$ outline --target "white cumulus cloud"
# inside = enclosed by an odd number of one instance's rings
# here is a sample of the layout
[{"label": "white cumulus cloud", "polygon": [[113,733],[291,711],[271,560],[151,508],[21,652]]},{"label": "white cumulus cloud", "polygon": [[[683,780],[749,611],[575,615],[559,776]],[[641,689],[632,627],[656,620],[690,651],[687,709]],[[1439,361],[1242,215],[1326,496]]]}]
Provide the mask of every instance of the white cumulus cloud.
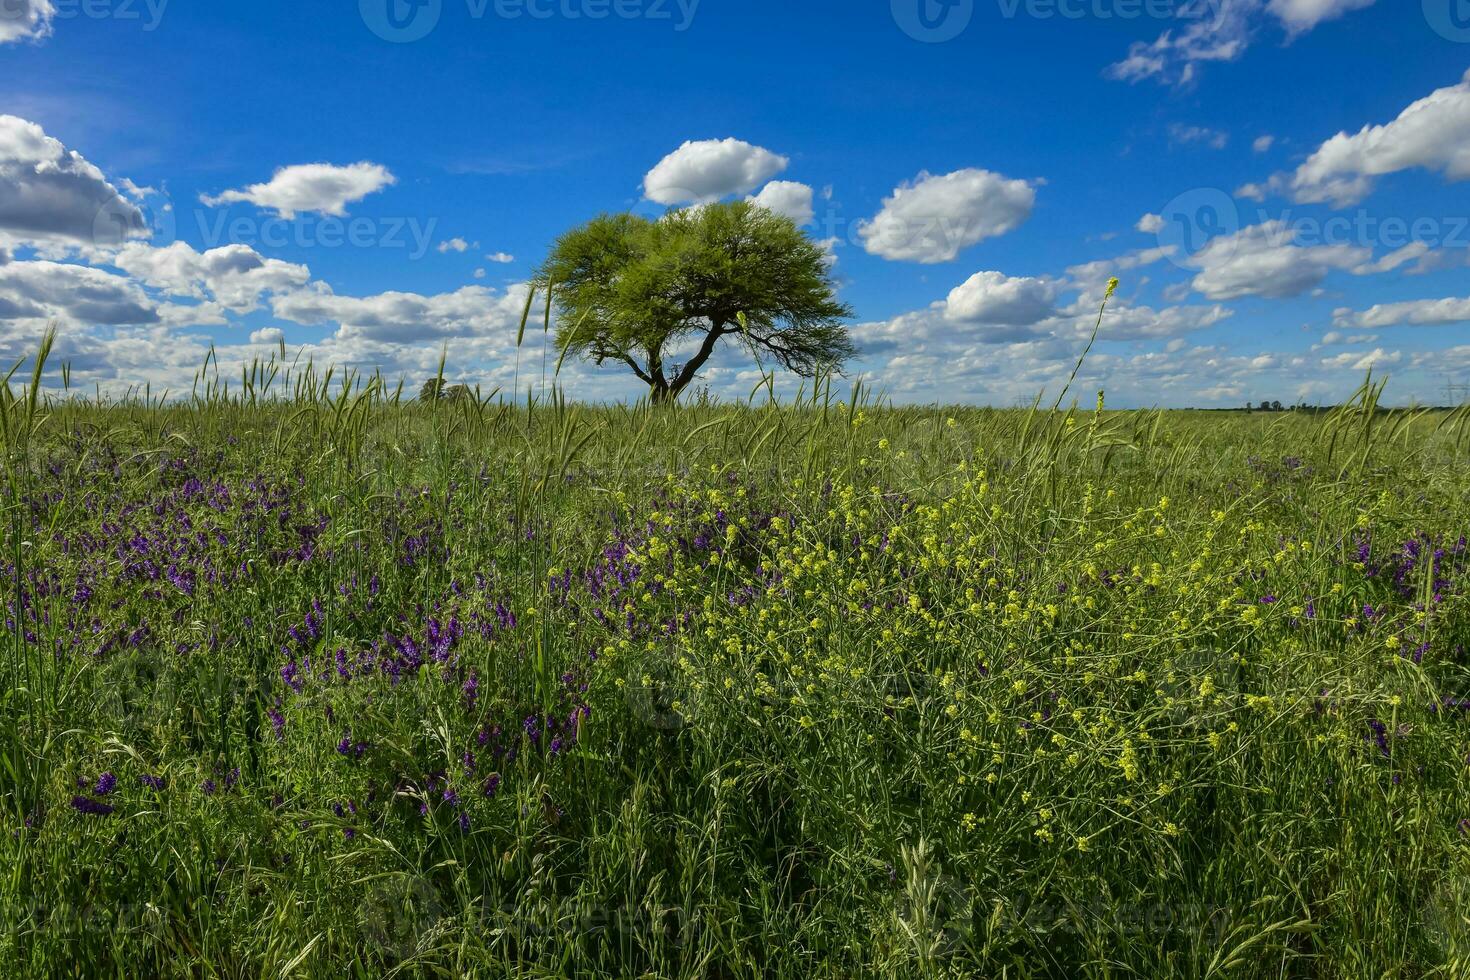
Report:
[{"label": "white cumulus cloud", "polygon": [[85,266],[39,261],[14,261],[0,267],[0,320],[55,319],[67,324],[106,325],[154,324],[160,321],[158,309],[137,284],[128,278]]},{"label": "white cumulus cloud", "polygon": [[500,292],[481,286],[466,286],[449,294],[425,295],[395,290],[368,297],[341,296],[319,280],[306,288],[274,296],[270,307],[276,317],[305,325],[338,324],[337,339],[407,344],[448,337],[483,336],[498,331],[506,334],[519,320],[525,296],[524,288]]},{"label": "white cumulus cloud", "polygon": [[1405,108],[1395,120],[1383,125],[1367,125],[1355,134],[1341,132],[1325,142],[1292,174],[1272,178],[1273,189],[1286,189],[1298,203],[1330,203],[1339,207],[1355,205],[1370,193],[1377,178],[1405,170],[1420,168],[1441,173],[1448,181],[1470,180],[1470,71],[1458,83],[1435,91]]},{"label": "white cumulus cloud", "polygon": [[1334,313],[1334,322],[1341,328],[1378,328],[1402,325],[1441,325],[1466,322],[1470,322],[1470,298],[1449,298],[1418,300],[1376,305],[1362,311],[1339,309]]},{"label": "white cumulus cloud", "polygon": [[185,242],[176,242],[159,249],[142,243],[129,243],[110,260],[112,264],[147,285],[173,295],[213,302],[234,313],[249,313],[256,309],[263,294],[284,292],[306,285],[311,278],[307,266],[264,257],[248,246],[235,244],[199,252]]},{"label": "white cumulus cloud", "polygon": [[944,315],[949,321],[1022,326],[1034,325],[1052,314],[1058,287],[1056,283],[1032,277],[1010,277],[998,271],[980,271],[950,292],[944,306]]},{"label": "white cumulus cloud", "polygon": [[1199,270],[1193,281],[1193,288],[1211,300],[1228,300],[1248,296],[1281,298],[1297,296],[1319,286],[1331,270],[1343,270],[1361,274],[1372,271],[1372,249],[1345,245],[1300,246],[1294,243],[1292,232],[1285,222],[1274,220],[1245,228],[1235,234],[1215,237],[1187,261],[1189,265]]},{"label": "white cumulus cloud", "polygon": [[275,211],[281,218],[292,219],[299,211],[339,217],[346,215],[346,206],[395,183],[396,177],[383,165],[364,161],[344,166],[322,163],[296,165],[278,168],[269,182],[250,185],[243,189],[228,190],[218,195],[201,195],[200,200],[209,207],[239,202],[251,203],[261,208]]},{"label": "white cumulus cloud", "polygon": [[52,0],[0,0],[0,44],[44,38],[50,33],[52,19],[56,12]]},{"label": "white cumulus cloud", "polygon": [[149,234],[142,211],[109,182],[97,167],[44,132],[39,125],[12,115],[0,115],[0,242],[83,246],[111,246]]},{"label": "white cumulus cloud", "polygon": [[665,157],[645,176],[643,183],[645,198],[666,205],[709,203],[730,195],[748,193],[787,168],[789,160],[764,148],[733,138],[721,140],[687,141]]},{"label": "white cumulus cloud", "polygon": [[1034,183],[1010,178],[987,170],[972,168],[937,176],[922,171],[915,180],[897,187],[874,218],[859,224],[857,230],[867,252],[884,258],[930,264],[954,260],[960,251],[983,240],[1010,232],[1026,221],[1034,207],[1036,191]]},{"label": "white cumulus cloud", "polygon": [[1350,351],[1322,359],[1323,366],[1332,369],[1341,369],[1345,368],[1360,372],[1375,368],[1396,364],[1402,360],[1402,354],[1396,351],[1388,352],[1381,348],[1377,348],[1366,354]]},{"label": "white cumulus cloud", "polygon": [[766,208],[775,213],[789,218],[799,226],[810,224],[814,218],[814,191],[810,186],[798,182],[788,181],[773,181],[761,189],[759,193],[747,199],[758,205]]}]

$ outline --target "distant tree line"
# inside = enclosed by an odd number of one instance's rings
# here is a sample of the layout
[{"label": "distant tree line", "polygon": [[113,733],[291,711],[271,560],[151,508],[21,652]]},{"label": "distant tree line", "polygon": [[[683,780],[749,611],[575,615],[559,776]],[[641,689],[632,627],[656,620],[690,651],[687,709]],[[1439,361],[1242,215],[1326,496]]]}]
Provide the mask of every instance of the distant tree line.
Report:
[{"label": "distant tree line", "polygon": [[1320,406],[1312,406],[1305,401],[1285,407],[1280,401],[1273,400],[1256,403],[1247,403],[1244,409],[1248,412],[1314,411],[1319,410]]}]

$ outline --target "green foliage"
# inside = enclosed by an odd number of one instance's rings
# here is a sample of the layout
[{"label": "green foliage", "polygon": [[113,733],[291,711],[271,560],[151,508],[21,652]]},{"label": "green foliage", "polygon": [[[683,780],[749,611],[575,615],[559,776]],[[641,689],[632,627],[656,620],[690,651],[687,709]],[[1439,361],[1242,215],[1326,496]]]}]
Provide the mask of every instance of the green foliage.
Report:
[{"label": "green foliage", "polygon": [[[559,315],[558,347],[602,364],[611,359],[629,368],[648,386],[654,402],[673,401],[693,382],[724,338],[743,345],[750,355],[805,377],[840,367],[855,352],[841,321],[852,313],[834,297],[826,256],[792,221],[745,201],[677,210],[654,222],[631,214],[604,215],[562,236],[537,276],[538,286],[552,290]],[[670,361],[683,346],[693,348],[681,364]]]},{"label": "green foliage", "polygon": [[[206,374],[191,401],[99,404],[9,391],[0,630],[0,976],[701,978],[1464,977],[1470,967],[1470,777],[1470,598],[1466,598],[1470,413],[1382,411],[1375,381],[1330,415],[890,407],[820,384],[793,403],[604,406],[399,400],[383,382],[270,364],[250,368],[243,393]],[[554,750],[548,723],[586,706]],[[453,619],[463,634],[436,655]],[[81,813],[73,797],[112,808]]]},{"label": "green foliage", "polygon": [[473,398],[473,393],[466,384],[449,384],[442,376],[426,380],[420,388],[419,397],[420,402],[431,403],[437,401],[457,401]]}]

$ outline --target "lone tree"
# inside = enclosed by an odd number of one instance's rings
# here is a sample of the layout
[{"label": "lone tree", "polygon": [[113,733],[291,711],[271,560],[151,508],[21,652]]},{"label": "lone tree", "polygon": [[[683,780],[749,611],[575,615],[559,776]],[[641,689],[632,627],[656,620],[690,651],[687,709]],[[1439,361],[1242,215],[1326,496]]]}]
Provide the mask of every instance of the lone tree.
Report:
[{"label": "lone tree", "polygon": [[429,402],[446,400],[455,401],[468,397],[470,392],[467,386],[463,384],[450,385],[441,377],[437,377],[426,380],[421,387],[418,399],[423,402]]},{"label": "lone tree", "polygon": [[[824,252],[789,219],[746,201],[681,209],[654,221],[630,214],[604,215],[561,236],[535,280],[540,289],[551,288],[559,317],[557,343],[566,352],[588,357],[600,366],[609,359],[623,363],[649,387],[653,403],[671,403],[695,380],[723,338],[732,337],[758,359],[766,354],[792,373],[809,377],[823,369],[837,369],[856,352],[841,321],[851,315],[850,308],[836,300]],[[672,362],[686,350],[687,360]]]}]

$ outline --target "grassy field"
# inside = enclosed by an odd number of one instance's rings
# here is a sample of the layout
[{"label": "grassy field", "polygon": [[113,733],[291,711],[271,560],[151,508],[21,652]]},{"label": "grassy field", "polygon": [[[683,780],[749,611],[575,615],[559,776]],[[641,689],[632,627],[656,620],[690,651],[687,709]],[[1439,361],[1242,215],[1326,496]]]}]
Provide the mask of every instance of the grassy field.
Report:
[{"label": "grassy field", "polygon": [[1470,552],[1470,423],[1464,414],[1375,412],[1373,388],[1331,415],[893,408],[824,385],[797,403],[588,408],[559,400],[401,402],[379,384],[261,366],[229,389],[211,379],[183,402],[6,399],[4,439],[0,892],[0,976],[226,977],[1458,977],[1470,975]]}]

